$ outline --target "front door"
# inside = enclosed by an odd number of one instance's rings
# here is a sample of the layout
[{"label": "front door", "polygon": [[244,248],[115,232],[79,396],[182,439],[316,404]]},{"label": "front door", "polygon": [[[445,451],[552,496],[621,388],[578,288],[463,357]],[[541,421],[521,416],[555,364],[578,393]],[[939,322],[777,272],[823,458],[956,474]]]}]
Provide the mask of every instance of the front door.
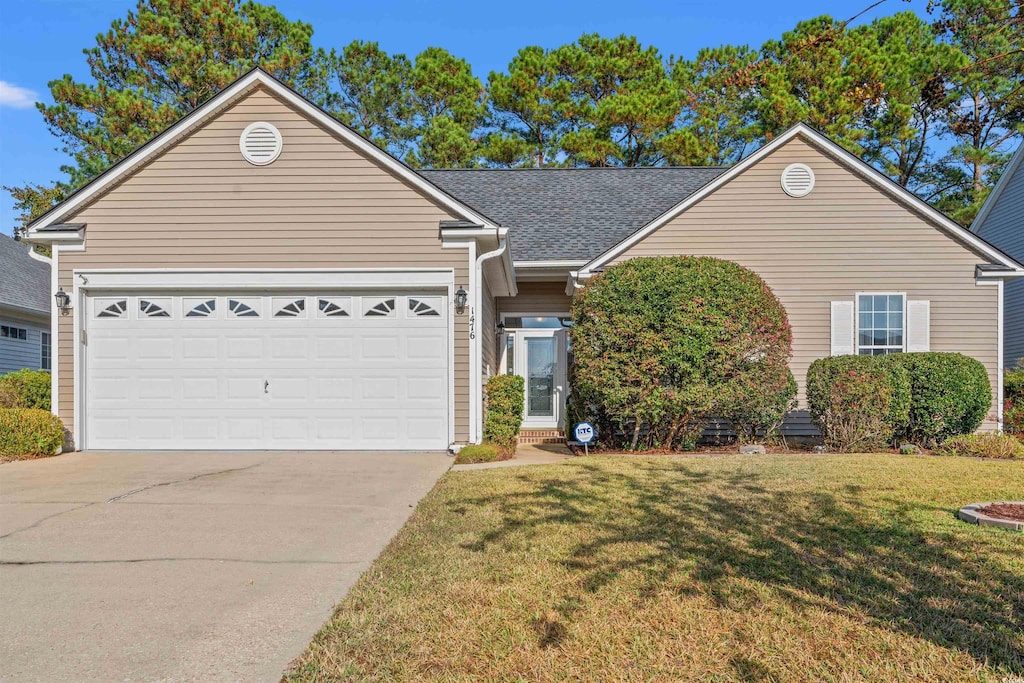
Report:
[{"label": "front door", "polygon": [[525,404],[523,426],[529,428],[560,428],[566,393],[565,359],[566,355],[566,331],[559,329],[523,329],[515,331],[514,351],[515,355],[514,372],[525,378]]}]

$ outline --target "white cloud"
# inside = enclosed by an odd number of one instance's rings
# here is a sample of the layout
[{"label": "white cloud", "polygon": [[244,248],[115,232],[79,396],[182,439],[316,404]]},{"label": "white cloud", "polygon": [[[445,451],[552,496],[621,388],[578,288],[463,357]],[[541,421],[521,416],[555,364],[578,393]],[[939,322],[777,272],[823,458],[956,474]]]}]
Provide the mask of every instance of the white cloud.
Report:
[{"label": "white cloud", "polygon": [[38,98],[38,94],[32,90],[20,87],[5,81],[0,80],[0,107],[9,107],[22,109],[33,107]]}]

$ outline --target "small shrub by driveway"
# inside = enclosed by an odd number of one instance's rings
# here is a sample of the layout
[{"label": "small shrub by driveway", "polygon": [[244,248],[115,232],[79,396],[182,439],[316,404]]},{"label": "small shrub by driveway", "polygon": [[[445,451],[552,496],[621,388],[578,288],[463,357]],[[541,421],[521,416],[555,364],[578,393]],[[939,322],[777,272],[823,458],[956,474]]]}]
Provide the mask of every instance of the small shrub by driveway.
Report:
[{"label": "small shrub by driveway", "polygon": [[484,463],[507,459],[511,457],[512,453],[508,451],[504,451],[494,444],[488,443],[483,443],[466,446],[459,450],[455,458],[455,464],[467,464]]},{"label": "small shrub by driveway", "polygon": [[48,410],[30,409],[0,409],[0,462],[54,455],[60,450],[64,439],[64,430],[62,422]]},{"label": "small shrub by driveway", "polygon": [[692,458],[592,457],[549,466],[449,473],[420,505],[410,522],[363,577],[290,671],[290,681],[556,680],[835,681],[996,681],[1024,675],[1024,636],[1019,605],[1024,604],[1024,556],[1019,535],[963,524],[954,514],[966,501],[1010,499],[1024,490],[1024,471],[1019,463],[939,457],[857,454],[853,455]]},{"label": "small shrub by driveway", "polygon": [[0,375],[0,409],[5,408],[37,409],[47,411],[51,409],[51,375],[48,371],[23,369],[15,372]]}]

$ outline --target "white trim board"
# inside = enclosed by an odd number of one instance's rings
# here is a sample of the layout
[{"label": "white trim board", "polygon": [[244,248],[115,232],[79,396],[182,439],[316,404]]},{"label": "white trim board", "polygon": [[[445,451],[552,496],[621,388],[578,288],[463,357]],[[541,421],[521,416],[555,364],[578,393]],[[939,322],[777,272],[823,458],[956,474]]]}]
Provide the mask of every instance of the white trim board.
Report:
[{"label": "white trim board", "polygon": [[695,193],[673,207],[631,235],[586,264],[579,272],[579,277],[585,278],[700,201],[796,137],[803,136],[807,141],[881,190],[923,216],[952,238],[993,260],[1018,272],[1024,272],[1024,266],[984,241],[894,182],[860,159],[805,124],[797,124],[738,163]]},{"label": "white trim board", "polygon": [[311,119],[335,134],[393,173],[414,186],[457,215],[492,229],[500,228],[497,224],[447,193],[403,163],[344,125],[260,68],[256,68],[241,77],[228,87],[110,168],[63,202],[46,213],[28,226],[28,237],[49,239],[54,237],[38,234],[40,229],[58,222],[61,217],[70,215],[97,195],[147,161],[221,109],[254,88],[261,85],[300,110]]},{"label": "white trim board", "polygon": [[78,269],[74,271],[75,285],[91,290],[132,288],[188,290],[209,288],[251,290],[286,289],[309,287],[352,288],[445,288],[454,282],[454,270],[449,268],[398,269],[363,269]]}]

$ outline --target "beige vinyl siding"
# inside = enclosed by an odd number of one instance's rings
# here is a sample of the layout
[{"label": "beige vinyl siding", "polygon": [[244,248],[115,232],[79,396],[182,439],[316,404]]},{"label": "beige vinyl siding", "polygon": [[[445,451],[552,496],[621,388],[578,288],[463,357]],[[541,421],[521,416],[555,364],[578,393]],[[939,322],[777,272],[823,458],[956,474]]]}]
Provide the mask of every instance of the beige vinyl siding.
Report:
[{"label": "beige vinyl siding", "polygon": [[[66,220],[86,223],[86,251],[59,254],[59,285],[71,292],[73,268],[304,268],[439,267],[454,268],[456,282],[469,282],[467,250],[441,248],[438,221],[460,219],[263,89],[256,89],[207,122],[105,195]],[[457,441],[469,439],[469,359],[468,314],[455,318],[455,424]],[[271,122],[281,131],[284,146],[280,157],[269,166],[252,166],[241,157],[237,141],[245,125],[257,120]],[[74,426],[72,317],[61,317],[59,331],[60,415],[70,429]]]},{"label": "beige vinyl siding", "polygon": [[565,294],[566,284],[564,280],[548,282],[518,282],[518,295],[514,297],[497,297],[498,316],[505,313],[534,313],[541,314],[566,313],[570,310],[571,298]]},{"label": "beige vinyl siding", "polygon": [[[1013,166],[1012,173],[1001,190],[977,231],[980,236],[1020,262],[1024,262],[1024,159],[1020,158],[1024,153],[1024,149],[1017,152],[1018,158]],[[1023,364],[1024,356],[1024,278],[1014,278],[1006,281],[1004,288],[1004,364],[1008,367]]]},{"label": "beige vinyl siding", "polygon": [[[804,387],[807,368],[813,360],[830,355],[830,301],[853,300],[857,292],[905,292],[908,299],[931,301],[931,351],[959,351],[985,363],[994,389],[997,377],[997,287],[975,285],[974,266],[986,261],[800,138],[794,139],[628,249],[615,262],[634,257],[681,254],[716,257],[734,261],[759,273],[785,306],[793,329],[793,357],[791,366],[799,385],[801,408],[806,406]],[[780,173],[789,163],[807,163],[817,176],[814,190],[804,198],[791,198],[780,189]],[[996,423],[996,399],[983,428],[993,429]]]},{"label": "beige vinyl siding", "polygon": [[498,373],[497,363],[498,359],[497,349],[498,339],[496,332],[497,317],[496,298],[492,293],[492,287],[485,277],[482,285],[483,289],[481,297],[482,303],[480,326],[480,338],[482,358],[481,374],[484,382],[491,376]]}]

